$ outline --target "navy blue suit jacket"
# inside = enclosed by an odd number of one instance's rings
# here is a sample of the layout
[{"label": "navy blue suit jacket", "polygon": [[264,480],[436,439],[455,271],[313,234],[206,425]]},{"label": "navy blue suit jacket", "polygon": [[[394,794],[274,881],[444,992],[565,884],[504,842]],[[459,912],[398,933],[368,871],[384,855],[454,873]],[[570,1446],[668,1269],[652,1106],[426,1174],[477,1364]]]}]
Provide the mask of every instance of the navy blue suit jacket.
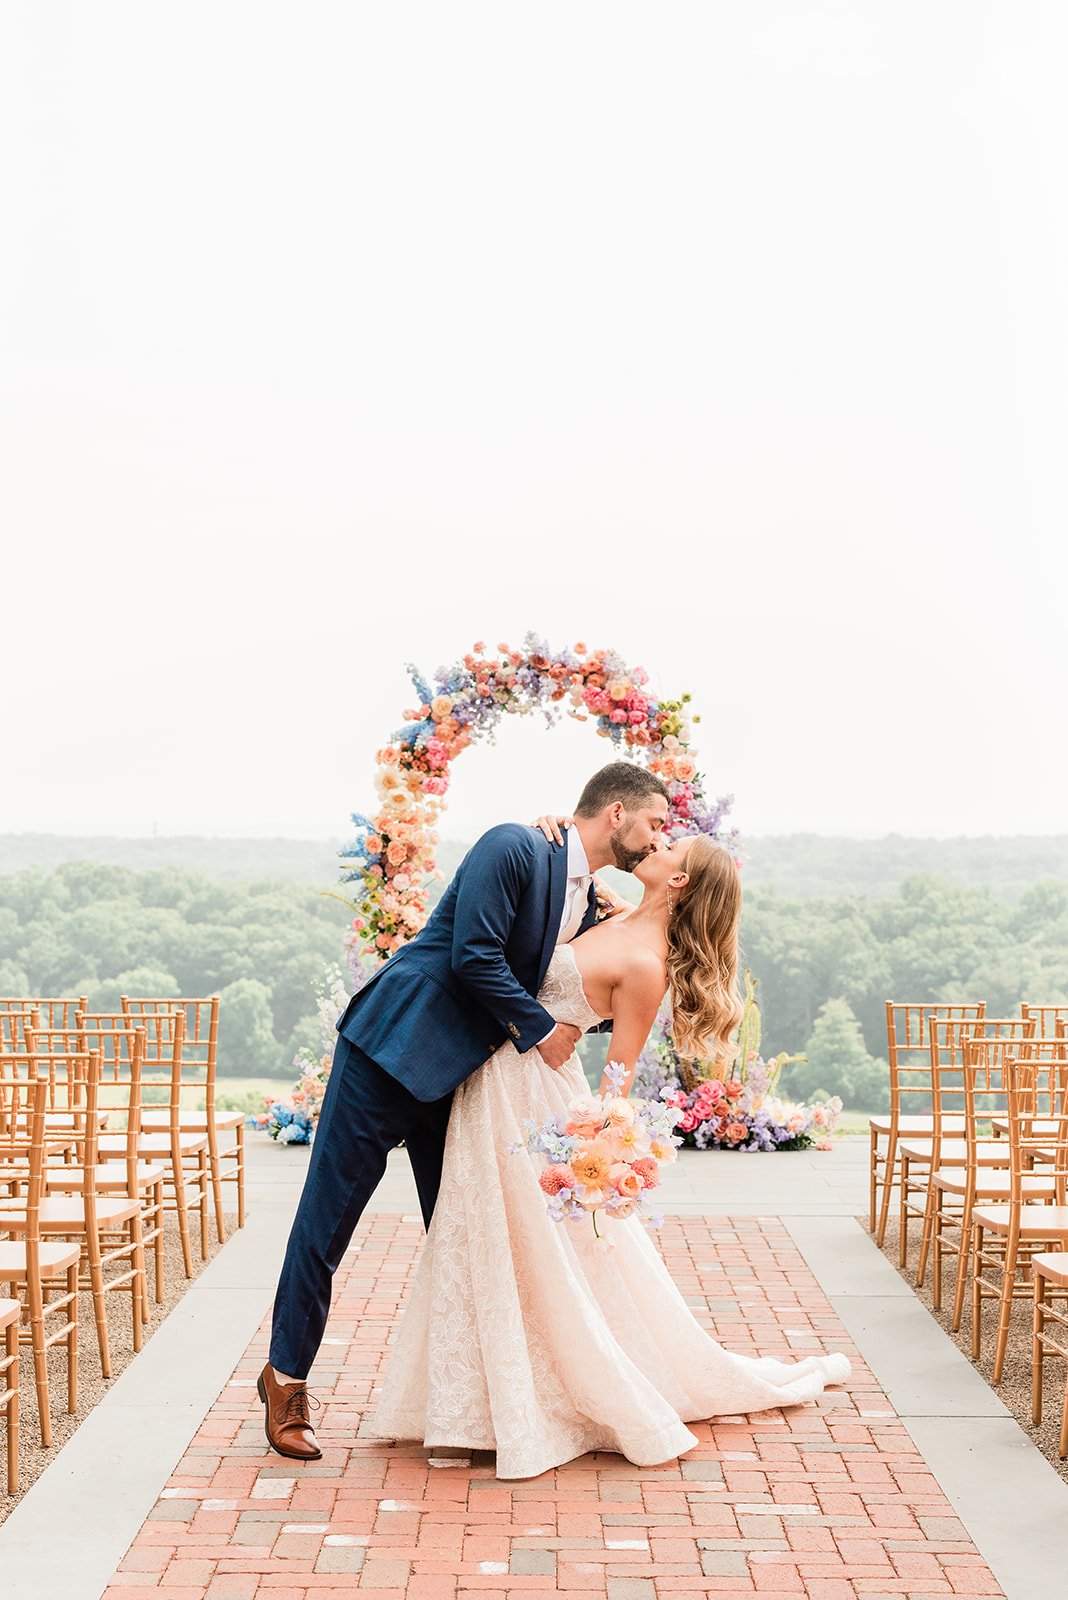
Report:
[{"label": "navy blue suit jacket", "polygon": [[[388,960],[350,1001],[337,1029],[421,1101],[433,1101],[451,1092],[509,1037],[521,1053],[535,1047],[552,1029],[555,1021],[536,999],[556,943],[566,894],[567,848],[547,841],[538,829],[508,823],[489,830],[469,851],[423,930]],[[596,921],[596,895],[592,884],[580,934]]]}]

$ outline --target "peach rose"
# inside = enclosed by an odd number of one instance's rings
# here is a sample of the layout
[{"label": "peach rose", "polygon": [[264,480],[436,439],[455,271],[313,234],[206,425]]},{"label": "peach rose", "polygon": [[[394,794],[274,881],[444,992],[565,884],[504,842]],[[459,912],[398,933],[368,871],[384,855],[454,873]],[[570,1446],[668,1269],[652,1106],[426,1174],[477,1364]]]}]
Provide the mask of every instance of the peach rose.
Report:
[{"label": "peach rose", "polygon": [[446,695],[434,696],[431,702],[431,715],[436,722],[440,722],[450,715],[453,705],[452,699]]},{"label": "peach rose", "polygon": [[611,1098],[607,1103],[606,1109],[608,1122],[613,1126],[621,1128],[633,1123],[635,1113],[630,1101],[623,1096]]},{"label": "peach rose", "polygon": [[730,1142],[735,1144],[743,1142],[748,1136],[749,1131],[745,1123],[735,1121],[728,1123],[725,1132],[725,1136]]},{"label": "peach rose", "polygon": [[676,777],[682,782],[688,782],[696,775],[696,765],[689,756],[683,755],[675,758],[674,764]]},{"label": "peach rose", "polygon": [[641,1176],[625,1163],[616,1163],[609,1170],[609,1180],[617,1193],[628,1199],[636,1199],[644,1186]]},{"label": "peach rose", "polygon": [[390,865],[399,866],[403,864],[407,857],[406,845],[394,839],[387,847],[386,856]]}]

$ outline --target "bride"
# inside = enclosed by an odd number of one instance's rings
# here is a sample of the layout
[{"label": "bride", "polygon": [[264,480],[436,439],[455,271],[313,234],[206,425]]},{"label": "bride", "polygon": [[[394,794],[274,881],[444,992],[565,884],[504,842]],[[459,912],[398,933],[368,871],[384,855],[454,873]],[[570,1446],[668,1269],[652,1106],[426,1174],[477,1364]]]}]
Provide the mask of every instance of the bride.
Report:
[{"label": "bride", "polygon": [[[638,1216],[606,1222],[607,1243],[599,1242],[589,1221],[559,1224],[549,1217],[535,1161],[521,1149],[527,1123],[567,1117],[568,1103],[589,1093],[577,1054],[555,1071],[533,1049],[522,1055],[507,1042],[457,1089],[451,1108],[440,1194],[370,1429],[372,1437],[421,1440],[426,1446],[495,1449],[499,1479],[534,1477],[590,1450],[615,1451],[642,1467],[672,1459],[697,1444],[687,1421],[806,1402],[850,1374],[842,1355],[811,1356],[797,1363],[732,1354],[721,1347],[695,1320]],[[699,834],[653,851],[633,871],[645,889],[640,906],[620,911],[553,953],[538,999],[556,1020],[584,1029],[611,1017],[610,1059],[626,1067],[625,1092],[664,995],[670,991],[676,1046],[686,1057],[722,1056],[740,1015],[736,989],[741,891],[735,863],[725,850]]]}]

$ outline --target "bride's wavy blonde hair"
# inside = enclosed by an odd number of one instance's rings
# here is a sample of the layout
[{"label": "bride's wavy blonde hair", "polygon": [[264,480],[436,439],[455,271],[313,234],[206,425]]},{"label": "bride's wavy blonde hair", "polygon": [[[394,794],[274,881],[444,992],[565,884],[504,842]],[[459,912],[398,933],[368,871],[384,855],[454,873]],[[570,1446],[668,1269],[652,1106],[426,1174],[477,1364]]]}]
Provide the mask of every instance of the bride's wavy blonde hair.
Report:
[{"label": "bride's wavy blonde hair", "polygon": [[678,1055],[688,1059],[733,1058],[737,1050],[728,1040],[741,1018],[742,1008],[737,986],[739,960],[738,931],[742,897],[738,868],[728,851],[705,836],[696,835],[688,851],[685,869],[690,881],[680,889],[669,922],[667,967],[672,1008],[672,1031]]}]

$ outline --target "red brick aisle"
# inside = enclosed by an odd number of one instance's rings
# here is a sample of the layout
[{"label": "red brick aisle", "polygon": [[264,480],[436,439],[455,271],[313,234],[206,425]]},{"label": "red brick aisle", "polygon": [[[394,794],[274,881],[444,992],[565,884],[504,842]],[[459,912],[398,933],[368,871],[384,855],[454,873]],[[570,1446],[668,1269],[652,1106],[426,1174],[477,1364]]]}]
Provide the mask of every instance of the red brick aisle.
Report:
[{"label": "red brick aisle", "polygon": [[493,1455],[476,1452],[470,1465],[430,1466],[422,1449],[359,1440],[357,1431],[423,1231],[416,1221],[377,1215],[363,1225],[338,1279],[334,1313],[317,1372],[323,1408],[316,1420],[325,1458],[310,1467],[292,1466],[266,1448],[253,1381],[266,1356],[266,1324],[207,1418],[105,1593],[110,1600],[323,1600],[359,1593],[363,1600],[529,1600],[540,1591],[608,1600],[652,1600],[712,1594],[834,1600],[997,1595],[1001,1592],[885,1398],[867,1373],[778,1219],[668,1219],[661,1240],[671,1268],[702,1322],[732,1350],[781,1356],[819,1348],[845,1350],[855,1362],[851,1388],[829,1390],[819,1405],[693,1425],[700,1446],[684,1459],[656,1469],[638,1469],[614,1455],[591,1455],[535,1480],[502,1484],[493,1477]]}]

